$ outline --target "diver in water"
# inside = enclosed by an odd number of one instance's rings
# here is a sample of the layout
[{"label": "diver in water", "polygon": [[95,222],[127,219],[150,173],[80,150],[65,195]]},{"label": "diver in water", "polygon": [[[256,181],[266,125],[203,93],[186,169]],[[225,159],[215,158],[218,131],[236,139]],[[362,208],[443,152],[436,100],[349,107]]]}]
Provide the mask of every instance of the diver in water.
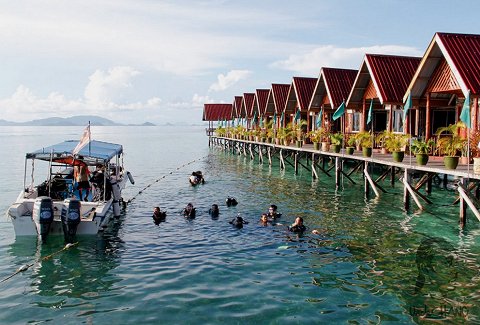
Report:
[{"label": "diver in water", "polygon": [[201,171],[194,171],[189,178],[189,180],[190,184],[194,186],[200,184],[204,184],[205,182],[203,175]]},{"label": "diver in water", "polygon": [[233,197],[228,196],[226,200],[226,204],[228,207],[232,206],[236,206],[238,204],[237,200]]},{"label": "diver in water", "polygon": [[192,203],[188,203],[186,207],[184,208],[183,213],[184,217],[189,218],[195,218],[196,214],[196,210],[193,206]]},{"label": "diver in water", "polygon": [[156,225],[158,225],[166,220],[166,212],[164,211],[162,212],[159,207],[155,207],[154,210],[152,217],[153,220]]},{"label": "diver in water", "polygon": [[212,206],[209,210],[209,215],[210,215],[212,219],[218,219],[219,215],[219,208],[217,204],[212,204]]},{"label": "diver in water", "polygon": [[287,229],[291,232],[298,233],[303,233],[306,229],[305,225],[303,225],[303,219],[302,217],[298,217],[294,220],[296,221]]},{"label": "diver in water", "polygon": [[267,213],[263,213],[261,216],[259,223],[262,226],[267,226],[269,222]]},{"label": "diver in water", "polygon": [[248,224],[248,221],[244,220],[240,215],[236,215],[238,216],[236,217],[229,222],[231,224],[235,227],[239,229],[243,228],[244,223],[245,224]]},{"label": "diver in water", "polygon": [[270,221],[274,221],[275,219],[280,218],[282,214],[277,212],[277,206],[273,204],[271,205],[270,205],[267,216]]}]

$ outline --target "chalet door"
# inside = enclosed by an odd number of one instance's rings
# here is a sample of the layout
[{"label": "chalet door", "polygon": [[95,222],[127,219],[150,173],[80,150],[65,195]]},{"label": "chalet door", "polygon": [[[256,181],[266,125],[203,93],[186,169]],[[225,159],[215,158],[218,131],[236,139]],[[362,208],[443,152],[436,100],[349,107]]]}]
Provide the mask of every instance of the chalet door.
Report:
[{"label": "chalet door", "polygon": [[374,127],[373,131],[375,132],[379,132],[383,131],[387,129],[388,113],[387,111],[381,110],[383,111],[378,111],[373,113],[373,121]]},{"label": "chalet door", "polygon": [[455,124],[456,123],[455,116],[456,115],[454,109],[443,109],[439,110],[433,110],[432,113],[432,129],[430,133],[435,134],[440,127],[445,127],[451,124]]}]

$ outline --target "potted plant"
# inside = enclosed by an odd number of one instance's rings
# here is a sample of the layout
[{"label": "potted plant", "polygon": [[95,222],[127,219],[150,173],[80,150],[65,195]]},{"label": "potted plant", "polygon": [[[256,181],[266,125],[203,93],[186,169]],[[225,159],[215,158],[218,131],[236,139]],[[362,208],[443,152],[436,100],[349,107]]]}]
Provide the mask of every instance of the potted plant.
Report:
[{"label": "potted plant", "polygon": [[411,148],[412,148],[412,152],[415,154],[417,163],[419,165],[426,165],[428,161],[429,157],[429,155],[434,147],[435,143],[432,139],[427,140],[427,141],[417,139],[413,141]]},{"label": "potted plant", "polygon": [[313,144],[314,148],[314,150],[319,150],[319,145],[322,138],[322,130],[320,129],[316,129],[318,130],[310,131],[308,134],[308,136],[310,140]]},{"label": "potted plant", "polygon": [[224,137],[226,133],[226,130],[221,126],[219,126],[215,131],[215,132],[218,138],[219,137]]},{"label": "potted plant", "polygon": [[446,169],[454,169],[458,166],[459,158],[458,154],[464,147],[466,140],[459,136],[459,130],[466,126],[461,122],[457,122],[456,124],[452,124],[446,127],[442,127],[437,130],[436,134],[438,138],[437,143],[437,148],[440,154],[445,154],[444,159],[444,164]]},{"label": "potted plant", "polygon": [[330,135],[331,142],[331,146],[333,150],[335,153],[339,153],[341,149],[343,137],[343,134],[338,132]]},{"label": "potted plant", "polygon": [[330,131],[328,127],[326,126],[323,127],[318,130],[320,130],[321,146],[321,150],[324,151],[328,152],[329,151],[330,141]]},{"label": "potted plant", "polygon": [[470,139],[470,143],[472,144],[470,148],[471,152],[471,156],[473,157],[473,169],[475,174],[480,174],[480,130],[476,130],[472,132],[471,131]]},{"label": "potted plant", "polygon": [[385,148],[391,152],[393,157],[394,161],[398,162],[402,162],[404,157],[405,151],[404,152],[406,144],[407,145],[410,138],[409,135],[405,134],[396,133],[392,133],[385,137],[384,144]]},{"label": "potted plant", "polygon": [[372,135],[370,132],[366,131],[362,131],[358,133],[357,133],[356,137],[357,139],[357,143],[361,146],[362,150],[362,153],[364,157],[371,157],[372,155],[372,145],[373,147]]},{"label": "potted plant", "polygon": [[351,155],[355,152],[354,151],[356,143],[356,138],[355,134],[352,134],[348,136],[346,141],[347,145],[345,149],[346,153],[346,154]]},{"label": "potted plant", "polygon": [[307,125],[307,122],[304,120],[300,120],[293,125],[293,129],[295,133],[296,137],[296,146],[300,148],[301,147],[303,142],[304,132],[303,128]]},{"label": "potted plant", "polygon": [[388,150],[386,146],[386,141],[387,143],[388,139],[395,135],[394,134],[392,131],[390,131],[384,130],[377,135],[375,139],[377,144],[381,147],[381,153],[383,154],[387,154],[388,152]]}]

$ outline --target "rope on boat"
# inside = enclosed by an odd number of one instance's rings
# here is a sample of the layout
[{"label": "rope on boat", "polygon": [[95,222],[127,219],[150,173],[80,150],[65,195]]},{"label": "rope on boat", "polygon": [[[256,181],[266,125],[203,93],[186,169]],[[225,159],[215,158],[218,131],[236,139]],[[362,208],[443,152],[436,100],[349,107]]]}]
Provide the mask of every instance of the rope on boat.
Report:
[{"label": "rope on boat", "polygon": [[[170,172],[157,179],[153,182],[149,184],[139,191],[136,195],[129,199],[126,203],[128,204],[134,200],[140,195],[147,189],[156,183],[165,178],[169,175],[173,175],[173,171],[170,171]],[[192,164],[195,162],[202,160],[209,156],[205,156],[196,159],[179,166],[175,169],[176,171],[180,170],[180,169]]]},{"label": "rope on boat", "polygon": [[16,275],[27,270],[31,267],[40,262],[47,260],[60,253],[67,250],[72,247],[77,245],[79,243],[77,242],[75,243],[69,243],[66,245],[60,250],[46,256],[33,263],[29,264],[26,264],[21,266],[12,274],[0,281],[0,283],[4,283],[5,282]]}]

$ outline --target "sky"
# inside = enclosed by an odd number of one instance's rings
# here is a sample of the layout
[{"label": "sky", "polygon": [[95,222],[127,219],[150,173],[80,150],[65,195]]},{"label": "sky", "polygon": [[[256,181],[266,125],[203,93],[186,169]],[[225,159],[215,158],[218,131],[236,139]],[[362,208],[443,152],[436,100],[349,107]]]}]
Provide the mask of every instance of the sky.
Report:
[{"label": "sky", "polygon": [[42,0],[0,0],[0,119],[19,122],[56,116],[98,115],[120,123],[201,123],[204,103],[232,103],[234,97],[263,88],[270,89],[272,83],[291,83],[293,76],[318,77],[321,67],[330,67],[359,69],[365,53],[422,56],[436,32],[480,34],[479,13],[480,1],[422,0],[289,0],[201,0],[197,1],[181,0]]}]

